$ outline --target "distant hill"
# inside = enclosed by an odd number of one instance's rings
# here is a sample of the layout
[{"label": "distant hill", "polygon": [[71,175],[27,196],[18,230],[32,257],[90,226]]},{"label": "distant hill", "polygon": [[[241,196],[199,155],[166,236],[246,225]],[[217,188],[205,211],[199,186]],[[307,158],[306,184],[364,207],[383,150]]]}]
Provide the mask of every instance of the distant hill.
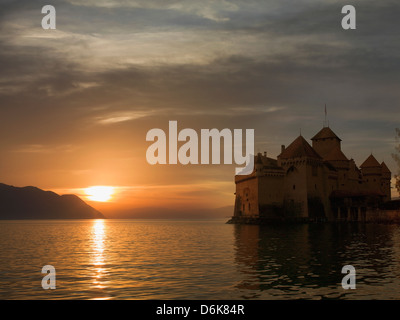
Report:
[{"label": "distant hill", "polygon": [[87,219],[106,218],[101,213],[87,204],[77,196],[72,194],[66,195],[59,195],[50,191],[45,191],[35,187],[30,186],[26,187],[16,187],[0,183],[0,219]]}]

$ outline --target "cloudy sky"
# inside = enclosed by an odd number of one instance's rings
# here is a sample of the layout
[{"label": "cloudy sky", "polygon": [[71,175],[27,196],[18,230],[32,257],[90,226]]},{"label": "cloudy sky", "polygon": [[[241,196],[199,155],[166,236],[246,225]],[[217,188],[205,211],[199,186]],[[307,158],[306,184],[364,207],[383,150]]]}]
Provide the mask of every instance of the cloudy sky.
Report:
[{"label": "cloudy sky", "polygon": [[[354,158],[359,166],[372,151],[378,161],[385,161],[392,172],[398,171],[391,157],[395,144],[395,129],[400,123],[400,3],[396,1],[357,0],[352,3],[357,9],[357,30],[341,29],[342,8],[348,1],[324,0],[273,0],[267,1],[245,0],[136,0],[54,0],[50,3],[33,0],[0,0],[0,182],[19,186],[34,185],[47,190],[81,193],[83,188],[95,185],[116,186],[119,191],[111,203],[96,205],[106,213],[127,212],[152,207],[184,210],[222,207],[234,204],[234,166],[149,165],[146,160],[146,133],[153,128],[168,129],[168,120],[178,120],[178,129],[225,128],[255,128],[255,151],[267,151],[269,156],[277,157],[281,144],[287,145],[301,133],[308,140],[323,127],[325,103],[330,126],[342,140],[342,149],[348,158]],[[49,3],[56,8],[57,30],[43,30],[41,7]]]}]

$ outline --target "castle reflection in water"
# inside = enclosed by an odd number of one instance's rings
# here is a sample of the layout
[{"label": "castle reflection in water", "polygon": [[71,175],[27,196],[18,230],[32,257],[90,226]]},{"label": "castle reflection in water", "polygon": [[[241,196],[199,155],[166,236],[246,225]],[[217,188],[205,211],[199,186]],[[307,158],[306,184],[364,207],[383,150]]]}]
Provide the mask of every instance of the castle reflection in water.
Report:
[{"label": "castle reflection in water", "polygon": [[[238,224],[234,226],[235,248],[235,262],[244,276],[242,281],[236,287],[243,292],[243,298],[250,299],[315,298],[335,299],[358,298],[396,298],[400,282],[398,276],[400,272],[400,248],[394,244],[400,243],[400,234],[398,226],[394,225],[362,224],[356,223],[336,224],[296,224],[254,225]],[[350,264],[356,268],[357,290],[344,290],[341,286],[342,279],[345,275],[341,273],[342,267]]]}]

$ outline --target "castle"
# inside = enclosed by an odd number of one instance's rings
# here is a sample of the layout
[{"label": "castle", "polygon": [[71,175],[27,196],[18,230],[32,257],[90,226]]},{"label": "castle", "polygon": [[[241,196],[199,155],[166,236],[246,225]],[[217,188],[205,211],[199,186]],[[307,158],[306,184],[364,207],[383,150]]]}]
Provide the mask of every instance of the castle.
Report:
[{"label": "castle", "polygon": [[282,145],[280,155],[275,159],[268,157],[266,152],[257,154],[254,159],[254,169],[251,174],[242,176],[235,176],[236,189],[233,222],[237,222],[251,219],[260,220],[325,220],[329,221],[346,220],[364,221],[367,211],[391,200],[391,173],[384,162],[379,163],[372,154],[358,168],[353,159],[348,159],[341,149],[341,139],[333,132],[329,126],[324,126],[312,139],[312,146],[300,135],[287,147]]}]

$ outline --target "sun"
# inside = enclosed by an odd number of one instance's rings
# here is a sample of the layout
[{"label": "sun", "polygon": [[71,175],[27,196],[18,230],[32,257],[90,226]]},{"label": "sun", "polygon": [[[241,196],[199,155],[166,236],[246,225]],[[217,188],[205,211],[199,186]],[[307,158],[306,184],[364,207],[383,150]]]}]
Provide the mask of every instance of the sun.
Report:
[{"label": "sun", "polygon": [[85,189],[84,190],[89,200],[102,202],[106,202],[110,200],[115,191],[114,187],[108,186],[93,186]]}]

